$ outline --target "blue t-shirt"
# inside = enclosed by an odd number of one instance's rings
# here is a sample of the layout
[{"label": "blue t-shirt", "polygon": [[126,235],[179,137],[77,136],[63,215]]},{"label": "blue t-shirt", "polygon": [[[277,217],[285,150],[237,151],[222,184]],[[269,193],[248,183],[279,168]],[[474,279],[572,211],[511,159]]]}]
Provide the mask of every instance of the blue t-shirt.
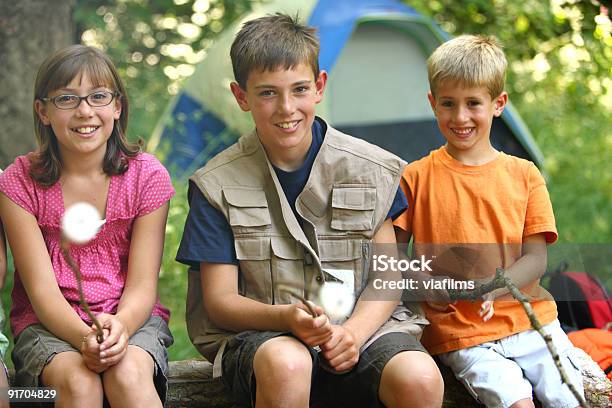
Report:
[{"label": "blue t-shirt", "polygon": [[[190,210],[187,217],[183,234],[176,258],[177,261],[188,265],[195,269],[199,269],[200,262],[238,264],[231,227],[222,212],[210,205],[197,186],[190,181],[189,192]],[[303,220],[296,211],[295,202],[308,180],[312,166],[322,144],[326,129],[325,123],[316,118],[312,128],[312,142],[305,160],[300,168],[291,172],[287,172],[273,166],[286,197],[298,221],[302,224]],[[396,219],[408,206],[406,198],[399,187],[387,218]]]}]

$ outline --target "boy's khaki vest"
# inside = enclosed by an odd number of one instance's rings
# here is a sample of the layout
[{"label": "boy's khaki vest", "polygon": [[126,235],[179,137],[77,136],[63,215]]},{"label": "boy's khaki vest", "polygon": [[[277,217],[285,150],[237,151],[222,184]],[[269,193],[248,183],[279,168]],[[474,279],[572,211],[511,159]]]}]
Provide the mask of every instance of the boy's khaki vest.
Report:
[{"label": "boy's khaki vest", "polygon": [[[269,304],[286,304],[300,302],[286,292],[278,289],[277,283],[289,283],[303,297],[313,299],[327,276],[321,269],[341,269],[354,271],[354,286],[356,299],[366,283],[369,264],[369,243],[387,217],[396,193],[405,163],[394,155],[364,141],[344,134],[328,126],[321,148],[313,164],[309,179],[296,201],[296,209],[305,221],[303,227],[300,226],[284,194],[277,177],[255,132],[242,137],[233,145],[212,159],[190,178],[202,192],[211,205],[221,211],[228,221],[232,229],[236,254],[239,261],[239,294]],[[206,315],[202,300],[200,274],[190,270],[187,300],[187,327],[192,342],[207,359],[215,363],[215,375],[220,375],[220,362],[225,342],[232,333],[215,327]]]}]

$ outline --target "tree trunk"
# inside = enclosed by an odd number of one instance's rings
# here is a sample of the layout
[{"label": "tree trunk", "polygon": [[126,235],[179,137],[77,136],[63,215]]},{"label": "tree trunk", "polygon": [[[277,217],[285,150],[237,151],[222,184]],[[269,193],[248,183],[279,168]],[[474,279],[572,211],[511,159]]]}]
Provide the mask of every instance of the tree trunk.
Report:
[{"label": "tree trunk", "polygon": [[72,13],[76,0],[0,0],[0,168],[4,168],[13,161],[16,156],[33,150],[35,146],[35,139],[33,127],[32,106],[34,82],[38,67],[45,57],[53,51],[70,44],[74,41],[75,26],[72,20]]}]

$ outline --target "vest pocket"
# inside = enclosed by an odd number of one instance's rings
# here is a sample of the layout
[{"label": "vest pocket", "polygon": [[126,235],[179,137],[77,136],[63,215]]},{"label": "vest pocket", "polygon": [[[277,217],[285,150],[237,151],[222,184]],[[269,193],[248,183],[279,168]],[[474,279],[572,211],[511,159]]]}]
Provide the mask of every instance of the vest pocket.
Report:
[{"label": "vest pocket", "polygon": [[338,269],[353,271],[355,295],[358,296],[365,285],[367,278],[366,274],[364,274],[362,258],[362,240],[358,239],[341,239],[337,240],[319,240],[319,255],[323,269],[329,270]]},{"label": "vest pocket", "polygon": [[223,196],[229,205],[228,216],[228,221],[232,228],[236,233],[240,233],[252,231],[260,231],[270,228],[271,224],[271,219],[266,198],[265,193],[262,189],[255,189],[240,187],[223,187]]},{"label": "vest pocket", "polygon": [[270,270],[270,260],[271,256],[270,237],[259,237],[257,238],[239,238],[234,240],[236,255],[239,261],[239,292],[249,298],[270,304],[272,303],[272,282]]},{"label": "vest pocket", "polygon": [[290,286],[291,290],[303,297],[305,297],[304,285],[307,280],[304,273],[304,250],[300,244],[292,237],[280,237],[276,236],[271,238],[271,246],[273,254],[271,262],[272,274],[272,278],[274,286],[274,304],[284,304],[295,303],[298,301],[295,297],[283,290],[279,290],[278,283]]},{"label": "vest pocket", "polygon": [[331,228],[336,230],[355,231],[360,231],[371,230],[372,226],[374,211],[376,204],[376,188],[371,186],[357,185],[345,185],[343,186],[334,186],[332,192],[332,207]]}]

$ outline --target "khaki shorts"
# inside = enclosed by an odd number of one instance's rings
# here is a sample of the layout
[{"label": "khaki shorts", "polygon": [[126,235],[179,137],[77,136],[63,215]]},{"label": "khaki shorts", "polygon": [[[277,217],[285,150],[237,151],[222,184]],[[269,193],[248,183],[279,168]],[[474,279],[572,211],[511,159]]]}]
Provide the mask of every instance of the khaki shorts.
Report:
[{"label": "khaki shorts", "polygon": [[[57,338],[40,324],[34,324],[23,330],[15,341],[15,345],[12,354],[12,358],[15,368],[15,374],[14,385],[21,387],[35,387],[43,385],[40,377],[44,368],[58,353],[72,351],[79,353],[71,344]],[[129,339],[129,344],[137,346],[148,352],[152,357],[155,363],[154,382],[157,392],[163,404],[167,391],[168,361],[167,349],[173,342],[173,338],[165,321],[157,316],[151,316],[147,322]]]},{"label": "khaki shorts", "polygon": [[[313,360],[312,383],[310,401],[310,407],[358,407],[371,408],[383,406],[379,403],[378,394],[382,371],[389,360],[401,351],[417,351],[426,352],[415,336],[405,333],[388,333],[377,339],[363,351],[356,366],[348,372],[341,374],[331,373],[321,366],[322,361],[316,350],[306,346]],[[221,378],[225,385],[230,388],[239,407],[254,407],[256,386],[253,368],[253,359],[258,348],[265,342],[279,336],[293,336],[289,333],[265,331],[246,331],[236,335],[229,340],[223,355],[223,372]]]}]

